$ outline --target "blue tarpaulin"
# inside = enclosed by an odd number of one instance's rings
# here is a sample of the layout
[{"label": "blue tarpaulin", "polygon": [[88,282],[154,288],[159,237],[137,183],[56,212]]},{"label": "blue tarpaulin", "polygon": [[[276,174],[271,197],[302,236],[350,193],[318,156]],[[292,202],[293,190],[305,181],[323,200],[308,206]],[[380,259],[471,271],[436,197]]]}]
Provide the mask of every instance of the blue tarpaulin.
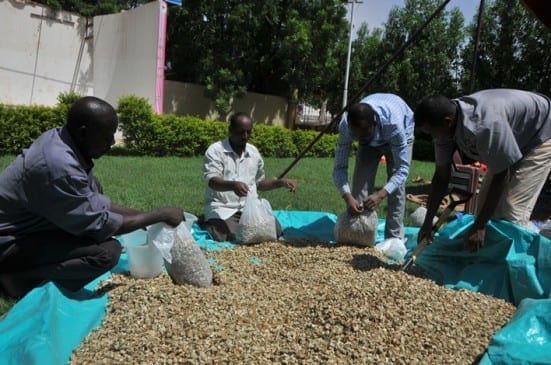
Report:
[{"label": "blue tarpaulin", "polygon": [[[464,216],[442,228],[434,242],[423,251],[416,263],[428,272],[431,278],[440,284],[453,288],[465,288],[508,300],[519,305],[517,312],[508,324],[494,336],[482,361],[483,365],[494,364],[551,364],[550,354],[551,328],[551,299],[548,299],[551,282],[551,241],[533,232],[524,230],[506,222],[491,222],[484,248],[476,254],[466,253],[462,248],[462,236],[472,222],[472,216]],[[94,328],[100,326],[107,309],[107,295],[95,295],[93,290],[99,282],[110,275],[106,274],[88,285],[78,293],[68,293],[51,283],[35,289],[19,301],[0,322],[0,365],[37,364],[54,365],[67,363],[72,352]],[[333,214],[321,212],[275,211],[287,239],[312,239],[332,243],[334,239],[333,230],[337,217]],[[210,250],[233,248],[235,244],[228,242],[213,242],[205,231],[194,225],[193,236],[201,247]],[[410,252],[415,248],[418,228],[406,227],[407,246]],[[127,271],[129,267],[124,253],[112,272]],[[377,242],[383,241],[384,221],[379,220]]]}]

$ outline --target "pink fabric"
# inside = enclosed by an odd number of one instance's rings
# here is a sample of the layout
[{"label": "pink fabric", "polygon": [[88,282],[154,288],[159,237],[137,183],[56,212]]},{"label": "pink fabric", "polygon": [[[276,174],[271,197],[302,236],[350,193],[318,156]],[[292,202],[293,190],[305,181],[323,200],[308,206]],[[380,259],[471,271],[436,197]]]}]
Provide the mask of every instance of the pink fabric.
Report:
[{"label": "pink fabric", "polygon": [[159,18],[158,43],[157,52],[157,65],[156,78],[155,101],[154,109],[157,114],[163,114],[164,84],[164,78],[165,56],[166,31],[167,25],[167,3],[163,0],[159,0],[160,7]]}]

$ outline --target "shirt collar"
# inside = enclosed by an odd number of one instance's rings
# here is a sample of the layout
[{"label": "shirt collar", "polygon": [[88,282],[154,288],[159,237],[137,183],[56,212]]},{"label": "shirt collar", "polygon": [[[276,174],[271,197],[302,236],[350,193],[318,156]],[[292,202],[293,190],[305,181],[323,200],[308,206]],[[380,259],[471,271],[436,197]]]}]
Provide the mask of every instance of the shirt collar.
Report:
[{"label": "shirt collar", "polygon": [[75,154],[79,162],[88,174],[94,166],[93,160],[85,158],[77,147],[66,126],[64,126],[59,129],[59,134],[60,138]]}]

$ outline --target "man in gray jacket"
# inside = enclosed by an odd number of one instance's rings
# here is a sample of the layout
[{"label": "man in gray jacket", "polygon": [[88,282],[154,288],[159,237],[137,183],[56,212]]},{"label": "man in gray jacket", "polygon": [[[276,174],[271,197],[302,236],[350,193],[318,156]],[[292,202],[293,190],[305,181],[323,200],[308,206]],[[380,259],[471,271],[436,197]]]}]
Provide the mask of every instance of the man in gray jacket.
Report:
[{"label": "man in gray jacket", "polygon": [[489,89],[451,100],[441,95],[426,97],[418,106],[415,113],[416,123],[421,129],[432,136],[435,146],[435,157],[436,165],[425,220],[418,237],[419,241],[427,236],[432,239],[431,224],[440,202],[446,192],[450,176],[453,154],[456,149],[466,157],[488,165],[488,170],[483,181],[479,195],[479,202],[475,220],[466,237],[465,248],[471,251],[476,251],[483,246],[486,224],[489,219],[505,219],[521,226],[527,227],[538,196],[546,181],[551,170],[551,102],[548,96],[532,92],[508,89]]},{"label": "man in gray jacket", "polygon": [[130,232],[161,221],[176,227],[183,219],[183,209],[176,207],[169,207],[143,212],[114,204],[102,191],[100,184],[93,175],[93,161],[108,152],[113,144],[118,121],[116,112],[106,101],[93,97],[84,97],[75,102],[70,108],[66,126],[45,131],[29,148],[24,150],[0,175],[0,297],[18,298],[49,280],[70,291],[78,290],[116,265],[121,252],[121,246],[113,236]]}]

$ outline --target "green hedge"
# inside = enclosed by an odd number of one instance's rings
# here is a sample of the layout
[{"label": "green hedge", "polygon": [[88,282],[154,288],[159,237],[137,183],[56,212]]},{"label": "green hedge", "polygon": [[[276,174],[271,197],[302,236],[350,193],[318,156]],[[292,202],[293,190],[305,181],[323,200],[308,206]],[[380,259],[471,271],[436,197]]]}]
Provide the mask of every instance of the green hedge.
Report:
[{"label": "green hedge", "polygon": [[[111,154],[124,155],[178,156],[202,156],[210,144],[228,136],[228,123],[212,120],[204,120],[190,116],[180,117],[173,115],[156,115],[146,99],[134,96],[120,98],[117,108],[119,115],[120,127],[125,137],[125,146],[113,148]],[[79,96],[73,93],[59,95],[56,107],[32,106],[18,106],[0,105],[0,154],[17,154],[24,148],[28,146],[45,130],[64,124],[68,108]],[[285,128],[265,125],[255,125],[250,142],[255,145],[264,157],[295,157],[304,150],[313,140],[319,136],[319,132],[302,130],[291,131]],[[327,133],[321,136],[313,146],[305,153],[303,157],[333,157],[338,135]],[[414,159],[423,160],[433,160],[432,143],[419,139],[414,146]]]}]

